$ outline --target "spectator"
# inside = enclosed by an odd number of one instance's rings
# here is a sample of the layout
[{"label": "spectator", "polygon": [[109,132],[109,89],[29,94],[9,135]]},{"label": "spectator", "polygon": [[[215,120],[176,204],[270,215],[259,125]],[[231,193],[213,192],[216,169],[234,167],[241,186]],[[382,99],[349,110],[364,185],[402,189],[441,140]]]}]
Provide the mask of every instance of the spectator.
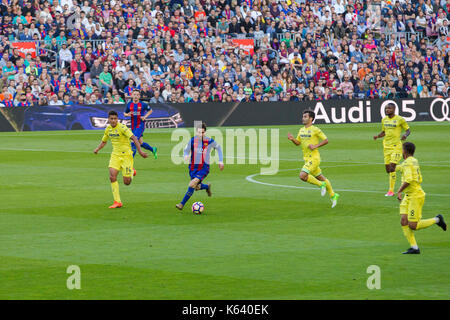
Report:
[{"label": "spectator", "polygon": [[58,106],[62,106],[63,104],[64,103],[60,100],[59,100],[57,95],[55,94],[54,93],[51,97],[50,102],[49,100],[49,105]]},{"label": "spectator", "polygon": [[[96,2],[65,0],[41,3],[24,0],[19,4],[15,1],[2,7],[0,38],[0,89],[6,86],[15,99],[20,101],[20,93],[29,90],[36,103],[41,103],[48,94],[55,93],[62,99],[68,93],[70,101],[79,103],[80,98],[97,103],[96,92],[115,101],[114,89],[122,93],[132,79],[132,87],[142,87],[149,99],[174,102],[187,101],[266,101],[338,98],[347,97],[364,98],[370,90],[369,98],[420,95],[426,86],[425,95],[445,95],[448,90],[449,51],[448,34],[448,6],[446,1],[396,1],[391,4],[381,0],[381,13],[359,0],[312,1],[304,0],[290,3],[285,1],[233,2],[219,0],[214,5],[190,0],[162,2],[143,1],[142,5],[131,6],[128,0]],[[42,41],[36,58],[21,57],[16,49],[10,48],[10,41],[22,40],[33,39]],[[247,48],[237,48],[230,38],[250,37],[255,40],[254,53],[249,56]],[[79,21],[69,30],[66,19],[73,12],[79,13]],[[48,66],[58,62],[56,73]],[[14,80],[13,86],[9,86],[8,80]],[[101,41],[84,42],[88,39]]]},{"label": "spectator", "polygon": [[65,68],[71,64],[73,57],[72,53],[67,47],[67,43],[63,42],[61,48],[59,51],[59,57],[61,65],[61,68]]},{"label": "spectator", "polygon": [[81,59],[81,55],[82,54],[78,53],[75,55],[75,59],[71,61],[70,65],[71,71],[71,75],[73,76],[77,70],[79,72],[82,74],[86,72],[87,70],[86,63]]},{"label": "spectator", "polygon": [[70,100],[70,96],[68,94],[64,94],[64,96],[62,104],[65,106],[69,106],[74,104],[74,102]]},{"label": "spectator", "polygon": [[150,103],[164,103],[164,99],[160,96],[160,92],[159,90],[155,90],[154,92],[154,96],[150,99]]},{"label": "spectator", "polygon": [[101,63],[101,59],[99,58],[95,60],[90,70],[90,77],[95,85],[98,85],[99,83],[99,77],[102,72],[104,69],[103,65]]},{"label": "spectator", "polygon": [[103,67],[103,71],[99,76],[99,83],[101,87],[103,96],[103,98],[105,98],[107,93],[112,89],[113,84],[112,77],[111,73],[109,73],[107,65]]}]

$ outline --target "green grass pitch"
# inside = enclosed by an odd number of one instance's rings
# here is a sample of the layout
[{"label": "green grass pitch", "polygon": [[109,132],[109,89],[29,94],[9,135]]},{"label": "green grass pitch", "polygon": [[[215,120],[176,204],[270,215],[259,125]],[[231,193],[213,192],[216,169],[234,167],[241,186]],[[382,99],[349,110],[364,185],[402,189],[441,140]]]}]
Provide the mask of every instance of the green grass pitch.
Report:
[{"label": "green grass pitch", "polygon": [[[130,187],[124,186],[120,178],[120,190],[124,208],[116,210],[107,209],[112,200],[107,168],[110,144],[98,155],[91,153],[102,137],[102,131],[0,133],[0,299],[450,299],[450,234],[435,226],[415,233],[422,255],[405,256],[400,253],[409,247],[399,225],[398,200],[384,197],[389,179],[384,171],[381,139],[375,142],[371,137],[380,131],[380,124],[353,125],[320,125],[331,142],[320,150],[322,158],[321,168],[341,196],[338,206],[332,210],[328,196],[321,198],[319,190],[299,180],[301,150],[286,139],[287,132],[297,133],[299,126],[280,126],[280,172],[273,176],[258,176],[260,165],[227,165],[222,173],[215,164],[206,181],[213,184],[213,197],[208,198],[204,191],[196,192],[182,213],[174,208],[187,190],[188,177],[186,165],[175,166],[171,161],[170,150],[177,143],[170,140],[170,130],[151,130],[146,132],[144,140],[158,147],[159,159],[136,157],[135,164],[138,174]],[[427,193],[423,217],[428,218],[442,212],[450,223],[450,179],[450,125],[446,123],[418,123],[411,123],[412,133],[408,140],[415,143],[424,179],[423,188]],[[66,285],[68,265],[78,265],[81,270],[81,290],[68,290]],[[369,265],[378,265],[381,271],[381,290],[369,290],[366,285]],[[189,208],[193,201],[202,201],[207,209],[203,215],[193,215]]]}]

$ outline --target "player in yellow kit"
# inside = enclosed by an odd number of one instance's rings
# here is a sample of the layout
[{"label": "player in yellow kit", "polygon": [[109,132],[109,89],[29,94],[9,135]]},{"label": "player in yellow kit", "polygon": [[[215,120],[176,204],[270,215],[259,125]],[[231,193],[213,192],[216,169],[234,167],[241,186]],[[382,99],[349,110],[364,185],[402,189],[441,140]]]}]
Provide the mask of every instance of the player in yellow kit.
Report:
[{"label": "player in yellow kit", "polygon": [[339,196],[340,195],[333,191],[330,181],[323,175],[319,166],[321,161],[318,149],[328,143],[328,140],[324,133],[317,127],[311,124],[315,118],[315,113],[311,110],[304,110],[302,118],[302,122],[305,126],[300,129],[296,138],[293,137],[292,134],[288,133],[288,139],[296,145],[302,145],[303,156],[305,163],[300,172],[300,179],[304,181],[317,186],[321,188],[321,195],[324,196],[328,190],[332,203],[332,209],[336,206]]},{"label": "player in yellow kit", "polygon": [[147,158],[148,155],[141,150],[138,140],[127,126],[118,122],[118,115],[116,111],[112,110],[108,114],[108,118],[109,124],[106,128],[101,142],[98,147],[94,150],[95,155],[105,146],[108,140],[111,140],[113,148],[109,164],[109,171],[114,203],[108,208],[118,208],[122,207],[119,191],[119,185],[117,181],[118,172],[122,170],[123,181],[125,185],[131,184],[133,175],[133,156],[130,142],[130,138],[134,142],[139,153],[143,158]]},{"label": "player in yellow kit", "polygon": [[[447,226],[442,215],[440,214],[433,218],[422,220],[422,209],[425,199],[425,193],[421,187],[422,177],[418,161],[417,159],[413,157],[415,150],[415,144],[408,142],[403,144],[402,150],[404,161],[397,169],[402,172],[402,184],[397,193],[397,198],[401,202],[400,206],[401,224],[404,234],[410,244],[410,248],[402,254],[420,254],[414,235],[413,230],[418,230],[426,228],[434,224],[436,224],[446,232]],[[404,193],[404,197],[402,199],[402,193]]]},{"label": "player in yellow kit", "polygon": [[[386,171],[389,175],[389,189],[385,196],[395,196],[394,191],[396,179],[396,166],[400,161],[402,157],[402,144],[401,140],[405,140],[410,134],[410,129],[404,118],[395,114],[395,105],[391,104],[388,104],[385,109],[386,116],[382,120],[382,132],[372,138],[375,140],[382,137],[385,137],[383,141],[384,153],[384,160]],[[405,132],[403,136],[401,136],[403,129]]]}]

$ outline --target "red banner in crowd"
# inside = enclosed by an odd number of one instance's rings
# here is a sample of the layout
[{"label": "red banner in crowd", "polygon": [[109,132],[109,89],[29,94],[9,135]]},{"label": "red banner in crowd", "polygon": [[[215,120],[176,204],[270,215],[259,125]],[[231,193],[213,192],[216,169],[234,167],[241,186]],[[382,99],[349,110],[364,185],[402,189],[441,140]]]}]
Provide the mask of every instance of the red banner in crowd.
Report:
[{"label": "red banner in crowd", "polygon": [[33,42],[13,42],[12,45],[13,48],[17,48],[19,51],[20,57],[21,55],[24,59],[26,55],[27,54],[31,54],[32,58],[36,58],[36,44]]},{"label": "red banner in crowd", "polygon": [[232,39],[232,41],[235,47],[239,47],[239,49],[243,49],[245,54],[249,55],[253,55],[254,53],[254,39]]}]

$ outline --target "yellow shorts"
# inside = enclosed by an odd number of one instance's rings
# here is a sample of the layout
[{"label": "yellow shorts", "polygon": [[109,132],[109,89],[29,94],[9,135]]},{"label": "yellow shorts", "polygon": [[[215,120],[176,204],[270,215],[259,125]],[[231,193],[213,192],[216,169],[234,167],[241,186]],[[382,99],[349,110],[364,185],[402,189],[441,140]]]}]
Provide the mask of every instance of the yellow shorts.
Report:
[{"label": "yellow shorts", "polygon": [[415,222],[417,222],[421,220],[422,214],[422,209],[424,204],[425,198],[424,196],[418,197],[413,197],[405,195],[400,205],[400,213],[401,215],[406,214],[408,215],[408,221]]},{"label": "yellow shorts", "polygon": [[320,175],[321,175],[321,170],[319,166],[320,164],[320,159],[314,158],[306,158],[305,161],[305,163],[301,171],[303,171],[316,177]]},{"label": "yellow shorts", "polygon": [[402,147],[400,144],[400,147],[394,147],[384,148],[384,163],[386,164],[395,163],[393,164],[398,164],[402,158]]},{"label": "yellow shorts", "polygon": [[132,177],[133,175],[133,157],[131,154],[127,155],[120,156],[112,154],[110,159],[109,166],[111,168],[113,168],[119,171],[122,171],[122,176],[125,177]]}]

